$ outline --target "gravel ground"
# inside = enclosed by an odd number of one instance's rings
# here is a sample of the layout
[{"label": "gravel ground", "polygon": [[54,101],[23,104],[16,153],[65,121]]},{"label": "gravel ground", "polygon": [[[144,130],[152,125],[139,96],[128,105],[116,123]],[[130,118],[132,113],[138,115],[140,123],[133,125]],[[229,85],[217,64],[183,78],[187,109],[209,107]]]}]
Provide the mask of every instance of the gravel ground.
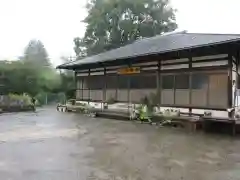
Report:
[{"label": "gravel ground", "polygon": [[54,107],[49,107],[37,110],[37,113],[26,113],[4,114],[0,115],[0,179],[5,180],[115,180],[225,180],[240,180],[240,143],[239,139],[226,136],[214,135],[208,135],[200,133],[188,133],[181,129],[161,128],[157,128],[153,126],[130,122],[104,119],[96,119],[74,114],[56,112]]}]

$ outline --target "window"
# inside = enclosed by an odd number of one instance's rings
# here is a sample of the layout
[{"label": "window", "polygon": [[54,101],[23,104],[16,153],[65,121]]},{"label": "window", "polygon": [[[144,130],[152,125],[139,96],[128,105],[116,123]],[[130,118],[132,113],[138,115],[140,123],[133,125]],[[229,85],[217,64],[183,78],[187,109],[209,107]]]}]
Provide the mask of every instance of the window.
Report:
[{"label": "window", "polygon": [[88,90],[89,88],[90,77],[88,76],[84,78],[83,83],[83,89]]},{"label": "window", "polygon": [[117,76],[109,75],[107,76],[106,77],[106,88],[109,89],[116,89],[117,87],[118,80],[117,82]]},{"label": "window", "polygon": [[239,88],[237,89],[240,89],[240,76],[238,75],[239,76],[236,83],[239,83],[237,84],[235,85]]},{"label": "window", "polygon": [[203,89],[207,88],[208,84],[208,75],[204,74],[193,74],[192,77],[192,89]]},{"label": "window", "polygon": [[83,78],[77,78],[77,89],[82,89],[83,87]]},{"label": "window", "polygon": [[131,77],[131,82],[130,80],[131,85],[131,89],[150,89],[155,88],[157,87],[156,76],[157,75],[134,75],[132,76]]},{"label": "window", "polygon": [[174,87],[174,76],[172,75],[164,75],[166,76],[162,76],[162,88],[165,89],[173,89]]},{"label": "window", "polygon": [[96,90],[103,89],[104,87],[104,81],[105,83],[104,78],[104,76],[92,76],[88,77],[88,82],[87,80],[88,88],[92,90]]},{"label": "window", "polygon": [[176,89],[189,89],[189,75],[187,74],[183,74],[181,75],[176,75],[175,86]]},{"label": "window", "polygon": [[128,89],[128,85],[130,77],[126,75],[119,75],[118,78],[118,88],[121,89]]},{"label": "window", "polygon": [[76,88],[76,92],[75,90],[76,95],[76,99],[81,100],[83,99],[83,93],[84,89],[88,88],[86,86],[86,78],[88,77],[77,77],[76,82],[77,80]]}]

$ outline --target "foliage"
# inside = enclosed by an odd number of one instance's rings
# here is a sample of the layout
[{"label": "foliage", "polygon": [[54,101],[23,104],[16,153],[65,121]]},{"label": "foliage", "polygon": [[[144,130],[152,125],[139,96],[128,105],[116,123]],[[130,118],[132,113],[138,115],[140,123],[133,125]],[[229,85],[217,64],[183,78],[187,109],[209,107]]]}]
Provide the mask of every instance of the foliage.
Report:
[{"label": "foliage", "polygon": [[0,63],[0,72],[2,73],[1,80],[0,78],[2,86],[1,86],[3,94],[7,94],[11,92],[14,93],[18,94],[27,93],[33,96],[37,95],[39,92],[44,91],[50,91],[60,84],[60,78],[58,74],[51,69],[47,71],[40,71],[32,66],[28,66],[23,62],[19,61],[15,61],[9,62],[3,61],[1,62]]},{"label": "foliage", "polygon": [[168,0],[89,0],[87,6],[88,11],[88,15],[84,21],[86,23],[87,27],[84,38],[83,39],[77,38],[74,39],[75,45],[75,51],[78,56],[80,51],[80,50],[85,48],[87,55],[97,54],[98,53],[125,45],[143,37],[150,37],[167,32],[175,30],[177,26],[175,22],[175,11],[170,5]]},{"label": "foliage", "polygon": [[83,46],[82,48],[83,43],[82,39],[78,38],[80,37],[75,37],[77,38],[74,38],[74,46],[75,44],[74,50],[77,58],[79,59],[86,56],[86,50]]},{"label": "foliage", "polygon": [[[61,70],[61,74],[62,73],[68,76],[72,76],[73,78],[74,72],[71,70]],[[65,64],[72,62],[72,59],[64,56],[62,56],[61,59],[64,65]]]},{"label": "foliage", "polygon": [[67,99],[71,98],[75,98],[75,83],[74,76],[72,75],[62,73],[61,76],[61,85],[59,87],[60,89],[59,90],[65,93]]},{"label": "foliage", "polygon": [[63,98],[62,93],[58,93],[46,92],[40,92],[40,93],[36,95],[36,97],[39,101],[39,104],[43,105],[51,103],[55,103],[64,102],[64,96]]},{"label": "foliage", "polygon": [[114,97],[110,97],[107,101],[107,104],[113,104],[117,102],[115,98]]},{"label": "foliage", "polygon": [[58,98],[56,99],[58,99],[60,104],[65,104],[66,102],[66,97],[65,93],[61,92],[62,93],[58,93]]},{"label": "foliage", "polygon": [[54,88],[60,84],[60,77],[52,67],[52,65],[49,59],[48,54],[42,42],[38,40],[31,40],[28,45],[25,49],[24,55],[22,58],[22,60],[24,64],[27,68],[32,70],[35,71],[35,79],[37,79],[39,84],[41,87],[40,89],[44,91],[50,91]]},{"label": "foliage", "polygon": [[24,105],[31,105],[31,97],[29,95],[25,94],[20,95],[16,94],[10,94],[8,95],[11,101],[23,101]]},{"label": "foliage", "polygon": [[1,71],[0,80],[0,86],[2,94],[7,94],[12,93],[16,96],[25,93],[29,94],[31,96],[36,96],[40,94],[48,93],[52,92],[57,89],[61,86],[61,79],[60,74],[55,71],[52,66],[48,57],[47,51],[45,50],[44,46],[41,41],[31,40],[28,45],[25,49],[24,55],[17,61],[0,61],[0,73]]},{"label": "foliage", "polygon": [[[59,96],[58,98],[60,102],[65,102],[65,100],[71,98],[75,98],[75,87],[74,72],[70,70],[63,70],[65,71],[61,71],[59,75],[60,82],[57,87],[50,92],[59,94]],[[63,63],[68,63],[72,60],[66,57],[61,57]],[[63,95],[64,93],[64,97]]]},{"label": "foliage", "polygon": [[159,98],[160,96],[156,93],[152,93],[149,95],[149,99],[153,107],[154,106],[158,106],[159,102]]},{"label": "foliage", "polygon": [[3,61],[5,62],[0,62],[0,71],[2,74],[1,79],[2,89],[2,93],[7,94],[11,92],[12,93],[20,94],[27,93],[33,95],[37,94],[38,85],[38,81],[36,81],[36,72],[32,69],[25,66],[24,67],[24,63],[17,61],[9,62]]},{"label": "foliage", "polygon": [[140,101],[141,104],[146,105],[148,106],[150,103],[149,98],[146,96],[144,96]]},{"label": "foliage", "polygon": [[31,40],[25,49],[24,54],[24,56],[22,58],[23,61],[29,65],[38,67],[39,68],[46,67],[50,67],[51,65],[48,55],[48,54],[43,44],[40,40],[36,40],[35,39]]},{"label": "foliage", "polygon": [[158,99],[156,94],[155,93],[151,93],[149,96],[145,96],[140,100],[141,104],[146,105],[149,111],[151,112],[153,111],[155,106],[157,106],[158,100],[156,99]]}]

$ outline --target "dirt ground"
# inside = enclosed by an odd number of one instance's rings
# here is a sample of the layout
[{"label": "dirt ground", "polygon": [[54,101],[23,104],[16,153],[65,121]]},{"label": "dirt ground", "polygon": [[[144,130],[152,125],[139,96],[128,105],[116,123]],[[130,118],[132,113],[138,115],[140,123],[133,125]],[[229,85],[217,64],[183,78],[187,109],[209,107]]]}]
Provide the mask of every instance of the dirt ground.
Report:
[{"label": "dirt ground", "polygon": [[167,128],[157,128],[153,126],[125,121],[121,121],[104,119],[96,119],[74,114],[56,112],[54,108],[39,109],[36,113],[21,113],[0,115],[0,180],[123,180],[229,180],[240,180],[240,139],[229,137],[225,135],[208,135],[201,133],[189,133],[181,129]]}]

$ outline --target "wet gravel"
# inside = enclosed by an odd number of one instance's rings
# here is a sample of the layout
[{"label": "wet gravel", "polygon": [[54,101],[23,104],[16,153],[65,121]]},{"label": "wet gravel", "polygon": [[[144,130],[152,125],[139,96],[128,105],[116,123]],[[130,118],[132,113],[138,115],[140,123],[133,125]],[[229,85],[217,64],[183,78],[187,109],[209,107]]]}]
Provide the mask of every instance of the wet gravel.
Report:
[{"label": "wet gravel", "polygon": [[24,113],[4,114],[0,115],[0,180],[124,180],[229,180],[240,180],[240,139],[231,137],[224,135],[208,135],[201,133],[190,133],[181,129],[167,128],[157,128],[153,126],[125,121],[121,121],[104,119],[96,119],[75,114],[56,112],[54,107],[48,107],[43,109],[39,109],[36,113]]}]

